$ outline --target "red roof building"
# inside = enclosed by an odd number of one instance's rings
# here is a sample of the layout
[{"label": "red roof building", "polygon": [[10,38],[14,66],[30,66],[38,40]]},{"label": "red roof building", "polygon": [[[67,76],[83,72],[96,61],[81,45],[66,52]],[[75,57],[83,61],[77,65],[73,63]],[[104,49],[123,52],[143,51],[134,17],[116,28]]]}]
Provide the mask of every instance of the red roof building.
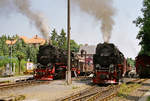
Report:
[{"label": "red roof building", "polygon": [[[40,45],[44,45],[46,42],[46,40],[42,38],[38,37],[38,35],[35,35],[34,37],[30,39],[24,36],[19,36],[19,38],[23,40],[26,44]],[[11,40],[13,41],[10,40],[6,40],[6,44],[11,45],[15,44],[17,41],[18,40]]]}]

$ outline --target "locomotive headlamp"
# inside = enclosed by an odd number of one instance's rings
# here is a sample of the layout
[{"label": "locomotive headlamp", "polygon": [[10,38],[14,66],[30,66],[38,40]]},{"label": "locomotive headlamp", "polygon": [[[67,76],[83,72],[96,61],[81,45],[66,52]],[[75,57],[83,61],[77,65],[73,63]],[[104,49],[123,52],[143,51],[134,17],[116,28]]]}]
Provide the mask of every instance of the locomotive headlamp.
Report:
[{"label": "locomotive headlamp", "polygon": [[146,67],[150,67],[149,63],[147,66],[146,64]]},{"label": "locomotive headlamp", "polygon": [[112,64],[111,63],[110,68],[113,68],[115,66]]},{"label": "locomotive headlamp", "polygon": [[34,76],[38,75],[37,74],[36,70],[35,72],[34,70]]},{"label": "locomotive headlamp", "polygon": [[99,64],[96,64],[96,67],[99,67]]},{"label": "locomotive headlamp", "polygon": [[99,64],[96,64],[96,67],[97,69],[101,67]]}]

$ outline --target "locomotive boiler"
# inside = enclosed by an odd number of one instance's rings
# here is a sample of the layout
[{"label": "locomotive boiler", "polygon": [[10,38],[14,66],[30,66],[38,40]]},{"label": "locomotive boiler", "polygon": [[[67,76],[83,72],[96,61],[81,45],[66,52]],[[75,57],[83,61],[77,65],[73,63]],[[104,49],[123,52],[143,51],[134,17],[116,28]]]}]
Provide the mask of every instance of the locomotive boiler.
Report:
[{"label": "locomotive boiler", "polygon": [[110,43],[99,43],[96,48],[96,52],[93,56],[94,69],[94,73],[93,82],[96,84],[100,84],[119,83],[119,82],[124,75],[125,75],[126,69],[126,61],[123,54],[122,54],[114,44]]}]

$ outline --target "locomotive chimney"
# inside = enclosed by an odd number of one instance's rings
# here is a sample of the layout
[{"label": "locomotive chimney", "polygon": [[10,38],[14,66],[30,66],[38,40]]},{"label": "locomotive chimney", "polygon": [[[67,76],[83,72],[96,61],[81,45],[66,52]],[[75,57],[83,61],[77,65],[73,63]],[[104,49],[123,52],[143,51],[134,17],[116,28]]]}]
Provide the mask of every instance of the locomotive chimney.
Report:
[{"label": "locomotive chimney", "polygon": [[108,44],[108,42],[104,42],[104,44]]}]

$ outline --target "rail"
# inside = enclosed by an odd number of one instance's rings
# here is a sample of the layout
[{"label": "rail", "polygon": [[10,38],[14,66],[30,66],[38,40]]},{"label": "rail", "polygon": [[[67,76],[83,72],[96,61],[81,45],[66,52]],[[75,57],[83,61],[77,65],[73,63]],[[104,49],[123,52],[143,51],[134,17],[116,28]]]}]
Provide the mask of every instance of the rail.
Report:
[{"label": "rail", "polygon": [[[61,101],[97,101],[95,100],[102,101],[108,101],[116,96],[117,96],[118,92],[119,89],[121,84],[117,85],[110,85],[106,87],[94,86],[88,89],[87,89],[84,91],[77,93],[65,98],[60,100]],[[131,81],[130,81],[125,84],[129,84],[132,83],[137,83],[139,84],[149,79],[136,79]]]},{"label": "rail", "polygon": [[46,81],[40,81],[30,80],[28,81],[23,81],[12,83],[10,83],[0,84],[0,90],[3,90],[11,88],[20,87],[30,85],[40,84],[45,83],[50,83]]},{"label": "rail", "polygon": [[[105,95],[106,96],[98,96],[97,99],[99,98],[99,101],[108,101],[113,98],[117,96],[118,92],[119,89],[121,84],[119,85],[118,85],[114,88],[117,90],[114,90],[114,91],[110,93]],[[138,79],[140,78],[133,80],[129,82],[127,82],[127,84],[134,83],[140,84],[146,81],[147,80],[149,79]],[[87,100],[85,101],[94,101],[96,100],[92,100],[97,97],[93,96]],[[130,86],[129,87],[129,88],[133,86],[132,85]]]}]

